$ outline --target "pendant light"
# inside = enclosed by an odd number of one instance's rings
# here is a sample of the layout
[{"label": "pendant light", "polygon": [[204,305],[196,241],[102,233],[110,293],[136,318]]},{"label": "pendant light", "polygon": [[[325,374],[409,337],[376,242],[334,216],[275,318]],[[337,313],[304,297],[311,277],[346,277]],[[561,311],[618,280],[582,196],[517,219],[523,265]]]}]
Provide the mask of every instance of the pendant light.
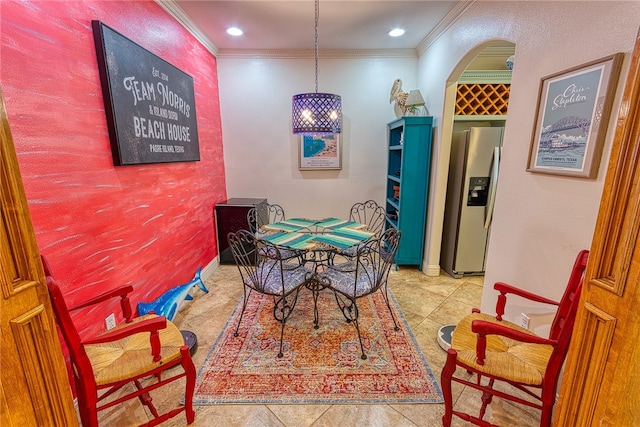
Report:
[{"label": "pendant light", "polygon": [[315,93],[307,93],[294,95],[292,99],[292,125],[294,134],[312,135],[335,134],[341,132],[342,113],[341,106],[341,96],[328,93],[318,93],[318,31],[319,9],[319,0],[315,0]]}]

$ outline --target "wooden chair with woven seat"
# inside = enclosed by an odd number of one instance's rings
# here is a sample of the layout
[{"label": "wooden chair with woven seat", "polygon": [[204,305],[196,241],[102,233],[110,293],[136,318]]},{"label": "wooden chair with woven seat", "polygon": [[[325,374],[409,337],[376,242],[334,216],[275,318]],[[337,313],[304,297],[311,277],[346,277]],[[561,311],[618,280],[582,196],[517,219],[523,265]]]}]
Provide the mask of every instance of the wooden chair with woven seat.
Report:
[{"label": "wooden chair with woven seat", "polygon": [[[487,407],[495,396],[541,410],[540,426],[550,426],[560,371],[567,353],[579,302],[589,251],[583,249],[577,256],[562,298],[557,302],[498,281],[493,287],[499,292],[495,316],[481,313],[477,310],[460,321],[453,332],[452,341],[441,376],[441,382],[445,403],[445,412],[442,419],[443,426],[447,427],[451,425],[453,414],[478,426],[494,426],[484,419]],[[548,338],[543,338],[528,330],[502,319],[508,293],[533,301],[557,306],[556,314],[552,323]],[[453,409],[452,382],[457,382],[482,392],[480,411],[478,417]],[[475,382],[454,375],[458,367],[477,376]],[[509,393],[514,389],[519,390],[519,395]],[[500,383],[500,390],[494,387]]]},{"label": "wooden chair with woven seat", "polygon": [[[133,290],[132,286],[124,286],[111,290],[68,309],[61,291],[52,275],[47,261],[42,257],[43,264],[53,309],[58,326],[69,351],[81,422],[84,427],[98,426],[98,412],[137,397],[149,410],[154,418],[143,425],[148,426],[156,425],[183,412],[186,416],[187,424],[192,424],[195,418],[192,402],[195,384],[196,372],[187,346],[179,329],[164,317],[153,314],[137,317],[133,316],[128,296]],[[103,333],[90,337],[81,337],[72,320],[70,312],[92,307],[113,298],[119,298],[125,323]],[[185,404],[159,415],[148,392],[185,377]],[[179,365],[183,368],[163,378],[165,371]],[[130,384],[136,389],[119,391]]]}]

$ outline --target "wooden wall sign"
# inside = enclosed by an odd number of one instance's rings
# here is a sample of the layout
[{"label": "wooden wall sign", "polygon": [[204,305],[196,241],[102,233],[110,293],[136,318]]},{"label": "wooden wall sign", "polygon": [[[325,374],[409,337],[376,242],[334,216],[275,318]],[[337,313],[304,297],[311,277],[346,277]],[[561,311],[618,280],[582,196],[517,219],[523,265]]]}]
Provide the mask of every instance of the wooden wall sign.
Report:
[{"label": "wooden wall sign", "polygon": [[118,165],[194,161],[200,160],[193,79],[187,74],[123,36],[101,22],[93,20],[92,24],[114,164]]}]

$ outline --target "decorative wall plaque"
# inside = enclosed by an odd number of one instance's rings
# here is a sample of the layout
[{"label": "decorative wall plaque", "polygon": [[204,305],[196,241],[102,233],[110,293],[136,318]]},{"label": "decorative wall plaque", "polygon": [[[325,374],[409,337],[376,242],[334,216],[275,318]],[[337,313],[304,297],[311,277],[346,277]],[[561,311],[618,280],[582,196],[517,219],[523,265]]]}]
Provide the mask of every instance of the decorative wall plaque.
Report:
[{"label": "decorative wall plaque", "polygon": [[92,21],[97,56],[114,164],[118,165],[194,161],[200,160],[193,79],[187,74],[133,42],[99,21]]}]

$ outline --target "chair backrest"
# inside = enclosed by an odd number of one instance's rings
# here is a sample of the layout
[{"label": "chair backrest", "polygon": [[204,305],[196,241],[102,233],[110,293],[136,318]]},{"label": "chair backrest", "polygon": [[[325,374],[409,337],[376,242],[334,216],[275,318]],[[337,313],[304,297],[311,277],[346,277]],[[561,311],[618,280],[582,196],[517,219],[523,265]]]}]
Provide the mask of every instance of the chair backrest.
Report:
[{"label": "chair backrest", "polygon": [[253,233],[247,230],[240,230],[236,232],[230,232],[227,237],[235,262],[240,272],[244,284],[259,292],[274,295],[281,295],[284,291],[284,277],[282,265],[282,258],[278,247],[267,241],[257,239]]},{"label": "chair backrest", "polygon": [[588,260],[589,250],[581,250],[577,256],[575,261],[564,293],[561,299],[554,319],[552,323],[549,338],[553,340],[562,341],[568,348],[568,344],[574,324],[584,278],[584,274]]},{"label": "chair backrest", "polygon": [[247,212],[247,220],[248,230],[250,230],[254,234],[257,230],[257,221],[258,211],[256,207],[251,207]]},{"label": "chair backrest", "polygon": [[369,230],[379,235],[382,231],[385,224],[386,216],[384,208],[376,203],[373,199],[368,201],[354,204],[351,208],[350,213],[350,220],[362,223],[367,225]]},{"label": "chair backrest", "polygon": [[43,256],[42,259],[48,289],[56,323],[68,349],[71,361],[73,374],[76,381],[76,387],[82,386],[81,375],[93,376],[93,369],[81,343],[81,338],[71,317],[67,306],[61,291],[59,287],[51,273],[48,263]]},{"label": "chair backrest", "polygon": [[568,284],[562,297],[550,330],[549,339],[553,340],[557,342],[547,365],[543,387],[543,394],[555,395],[555,392],[560,372],[567,354],[570,341],[572,335],[581,292],[584,278],[584,274],[588,259],[589,251],[583,249],[577,256],[569,278]]},{"label": "chair backrest", "polygon": [[247,221],[250,231],[254,233],[261,227],[266,224],[275,223],[286,219],[283,208],[277,204],[261,203],[248,210],[247,215]]},{"label": "chair backrest", "polygon": [[358,247],[356,262],[356,286],[366,283],[368,289],[368,293],[373,293],[386,283],[390,269],[393,265],[400,240],[401,233],[398,229],[390,227],[379,236],[368,241]]}]

